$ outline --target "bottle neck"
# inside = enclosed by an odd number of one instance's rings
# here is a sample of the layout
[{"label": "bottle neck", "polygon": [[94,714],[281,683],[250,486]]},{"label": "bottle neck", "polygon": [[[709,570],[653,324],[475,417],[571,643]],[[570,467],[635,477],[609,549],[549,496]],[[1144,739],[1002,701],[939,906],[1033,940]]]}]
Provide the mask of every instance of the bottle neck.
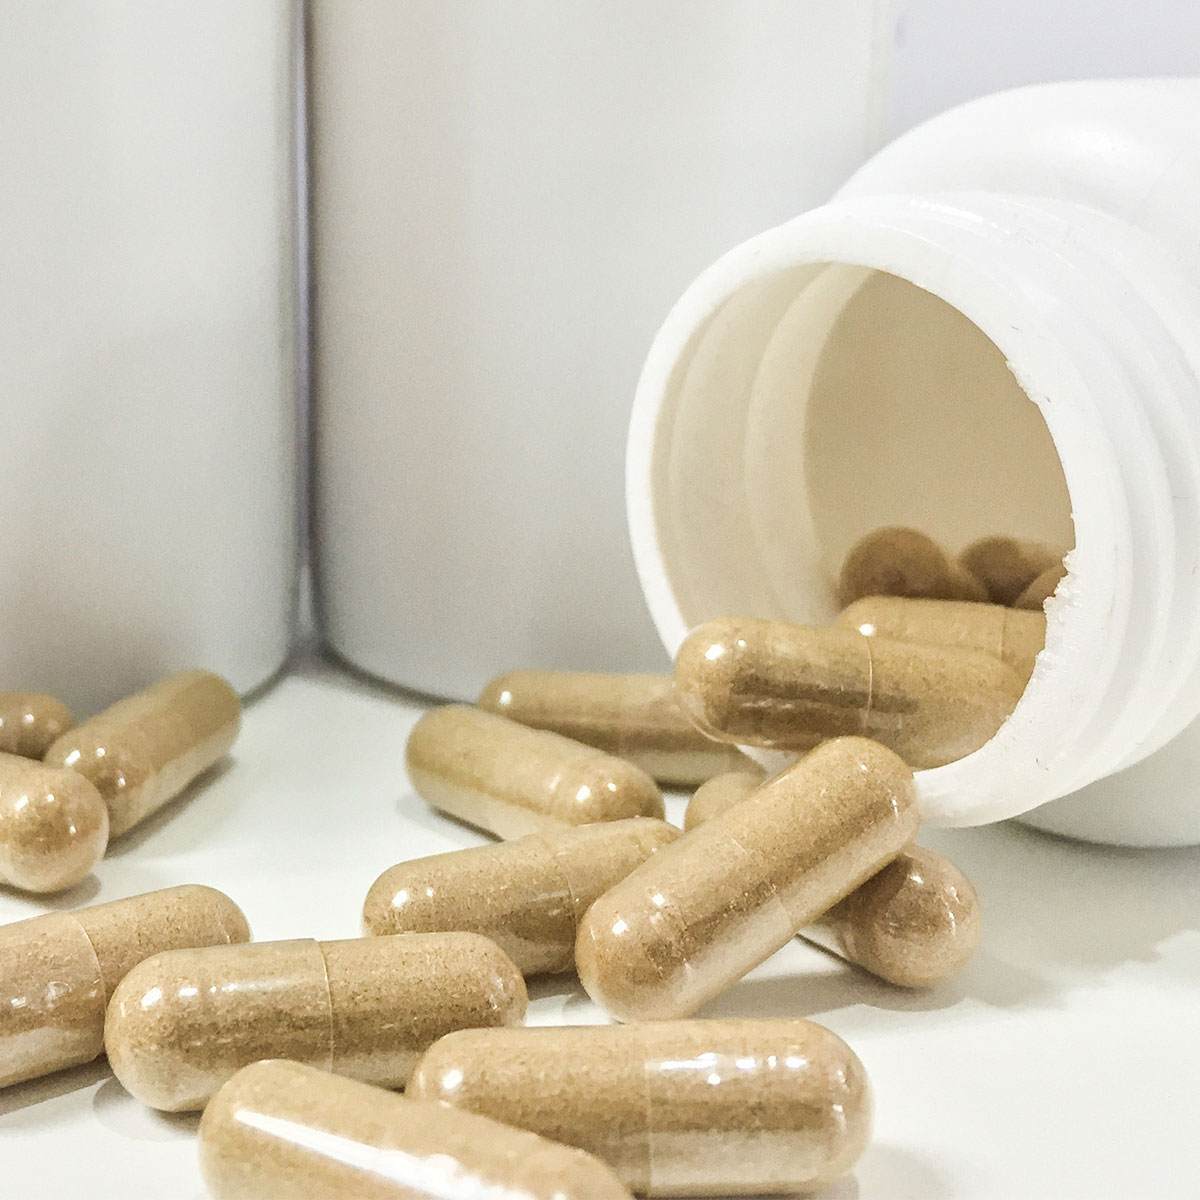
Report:
[{"label": "bottle neck", "polygon": [[[677,305],[652,348],[635,402],[629,465],[631,523],[641,576],[660,632],[672,651],[692,624],[727,611],[818,622],[832,615],[830,542],[838,543],[838,511],[865,509],[822,463],[822,447],[837,444],[836,420],[820,445],[819,392],[843,384],[838,403],[853,405],[846,381],[877,388],[878,427],[861,426],[843,440],[883,474],[920,454],[920,440],[903,442],[913,427],[931,443],[943,435],[921,396],[942,391],[949,426],[978,404],[1012,416],[995,439],[1013,443],[998,457],[987,422],[973,427],[975,441],[924,465],[931,532],[1023,532],[1004,523],[1006,504],[1030,517],[1056,503],[1053,479],[1024,498],[1022,463],[1053,459],[1074,534],[1067,578],[1048,608],[1047,642],[1023,699],[993,741],[968,758],[918,776],[927,821],[971,825],[1018,814],[1139,760],[1174,736],[1200,712],[1200,293],[1165,245],[1093,209],[1035,198],[977,192],[835,201],[733,251],[701,277]],[[878,336],[862,321],[849,367],[839,376],[837,341],[862,297],[875,287],[898,298]],[[950,332],[927,353],[903,354],[940,322]]]}]

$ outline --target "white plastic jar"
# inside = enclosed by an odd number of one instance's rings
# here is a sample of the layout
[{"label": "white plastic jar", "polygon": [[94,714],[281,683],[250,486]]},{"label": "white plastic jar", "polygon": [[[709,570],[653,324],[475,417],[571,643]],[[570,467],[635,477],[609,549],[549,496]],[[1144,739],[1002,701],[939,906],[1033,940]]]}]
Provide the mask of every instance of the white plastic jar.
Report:
[{"label": "white plastic jar", "polygon": [[515,666],[663,670],[667,664],[638,587],[624,519],[623,458],[630,403],[646,347],[670,299],[722,248],[823,198],[878,145],[879,67],[890,48],[889,0],[491,0],[312,0],[310,18],[315,448],[315,570],[322,634],[337,655],[376,676],[424,692],[471,699],[492,675]]},{"label": "white plastic jar", "polygon": [[1032,824],[1074,836],[1141,846],[1200,843],[1200,165],[1200,81],[1133,80],[1039,86],[985,98],[928,121],[873,157],[831,201],[733,250],[702,275],[678,302],[652,346],[635,400],[627,467],[630,522],[640,576],[661,637],[672,652],[692,626],[719,614],[747,614],[823,624],[835,614],[833,581],[844,551],[865,531],[887,523],[918,526],[954,548],[984,533],[1017,533],[1070,547],[1067,578],[1049,603],[1046,645],[1022,701],[990,743],[957,763],[918,773],[925,818],[934,825],[972,825],[1025,813]]},{"label": "white plastic jar", "polygon": [[295,83],[300,27],[292,0],[0,0],[0,403],[3,413],[0,530],[0,687],[54,692],[83,716],[175,668],[200,665],[223,673],[244,693],[277,672],[289,650],[296,585]]}]

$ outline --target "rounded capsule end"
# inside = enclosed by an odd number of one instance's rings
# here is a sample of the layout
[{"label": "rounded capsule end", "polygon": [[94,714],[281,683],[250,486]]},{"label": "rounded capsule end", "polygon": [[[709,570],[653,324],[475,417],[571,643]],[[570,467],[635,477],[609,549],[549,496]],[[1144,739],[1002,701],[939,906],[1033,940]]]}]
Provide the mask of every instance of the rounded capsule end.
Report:
[{"label": "rounded capsule end", "polygon": [[87,779],[73,772],[18,760],[11,773],[0,779],[0,879],[18,888],[35,893],[50,893],[67,889],[82,880],[104,856],[109,837],[109,814],[102,796]]},{"label": "rounded capsule end", "polygon": [[648,774],[630,762],[612,756],[598,754],[592,755],[576,769],[564,775],[556,788],[558,799],[557,816],[571,824],[580,825],[641,817],[664,820],[665,808],[661,790]]}]

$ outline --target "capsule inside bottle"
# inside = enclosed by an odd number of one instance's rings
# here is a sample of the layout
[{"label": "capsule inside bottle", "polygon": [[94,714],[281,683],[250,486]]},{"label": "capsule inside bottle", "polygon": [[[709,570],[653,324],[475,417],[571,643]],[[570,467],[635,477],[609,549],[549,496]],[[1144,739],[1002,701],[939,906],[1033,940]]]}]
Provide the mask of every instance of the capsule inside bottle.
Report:
[{"label": "capsule inside bottle", "polygon": [[929,536],[917,530],[903,527],[884,527],[866,534],[850,550],[843,561],[838,586],[839,601],[843,607],[864,596],[885,595],[948,600],[987,600],[986,590],[974,575],[953,558]]},{"label": "capsule inside bottle", "polygon": [[788,942],[794,935],[896,857],[914,837],[919,820],[912,773],[896,755],[874,742],[846,737],[822,745],[734,806],[659,852],[595,902],[584,916],[576,944],[577,972],[586,991],[610,1016],[625,1022],[689,1016]]},{"label": "capsule inside bottle", "polygon": [[544,830],[642,816],[663,819],[664,809],[661,791],[646,773],[632,764],[555,733],[529,728],[509,719],[467,705],[448,705],[427,713],[414,728],[407,742],[406,763],[413,788],[435,809],[502,838],[509,839]]},{"label": "capsule inside bottle", "polygon": [[682,712],[675,697],[673,679],[668,675],[628,675],[526,670],[509,672],[489,682],[479,697],[478,706],[533,728],[552,731],[634,763],[663,786],[691,788],[718,774],[751,764],[737,748],[705,736]]},{"label": "capsule inside bottle", "polygon": [[1022,678],[997,658],[979,651],[894,641],[844,628],[812,628],[783,622],[729,617],[703,624],[684,640],[676,657],[676,686],[682,707],[703,731],[736,743],[781,749],[807,749],[814,739],[850,735],[872,738],[895,751],[915,769],[932,768],[965,757],[988,742],[1012,712],[1024,690]]},{"label": "capsule inside bottle", "polygon": [[628,1025],[465,1031],[442,1038],[418,1062],[406,1093],[413,1098],[444,1102],[579,1147],[607,1162],[626,1186],[642,1196],[794,1194],[836,1181],[851,1169],[870,1139],[871,1094],[863,1065],[845,1043],[825,1028],[804,1020],[696,1020]]},{"label": "capsule inside bottle", "polygon": [[630,1195],[606,1165],[583,1152],[447,1105],[418,1101],[293,1062],[266,1061],[247,1066],[225,1084],[209,1103],[199,1126],[201,1172],[212,1200],[517,1200],[631,1200]]},{"label": "capsule inside bottle", "polygon": [[995,604],[1011,606],[1026,589],[1044,572],[1062,564],[1063,554],[1045,543],[1003,535],[995,535],[978,539],[965,548],[959,556],[959,563],[977,579],[985,591],[987,600]]},{"label": "capsule inside bottle", "polygon": [[364,927],[370,934],[425,933],[465,929],[491,939],[510,956],[523,975],[572,971],[578,922],[593,901],[680,834],[665,822],[647,818],[634,818],[531,835],[514,841],[444,853],[402,863],[385,871],[370,889],[364,905]]},{"label": "capsule inside bottle", "polygon": [[851,604],[838,617],[837,626],[855,630],[868,637],[880,637],[892,641],[935,645],[987,653],[1012,668],[1023,684],[1029,681],[1038,655],[1044,647],[1046,623],[1043,613],[1025,611],[993,604],[905,599],[890,597],[868,597]]},{"label": "capsule inside bottle", "polygon": [[135,967],[117,988],[108,1009],[104,1043],[115,1076],[132,1095],[163,1112],[197,1110],[238,1068],[263,1058],[285,1057],[383,1086],[402,1087],[418,1056],[438,1037],[457,1028],[522,1022],[528,1002],[523,980],[513,963],[494,943],[468,932],[326,941],[301,940],[158,954]]}]

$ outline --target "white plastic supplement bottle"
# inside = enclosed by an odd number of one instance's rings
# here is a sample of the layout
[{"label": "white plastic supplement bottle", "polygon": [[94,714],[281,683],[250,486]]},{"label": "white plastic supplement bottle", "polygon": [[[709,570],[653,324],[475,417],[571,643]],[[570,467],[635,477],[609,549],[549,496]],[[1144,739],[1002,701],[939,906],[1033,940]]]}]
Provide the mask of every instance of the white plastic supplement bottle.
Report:
[{"label": "white plastic supplement bottle", "polygon": [[203,666],[227,676],[244,693],[279,669],[289,648],[295,592],[295,65],[299,26],[291,0],[0,0],[0,445],[0,687],[54,693],[82,717],[180,667]]},{"label": "white plastic supplement bottle", "polygon": [[722,248],[823,198],[877,145],[878,72],[890,45],[888,0],[503,0],[314,0],[310,7],[313,222],[316,579],[323,637],[343,660],[394,683],[445,696],[472,699],[491,676],[517,666],[610,670],[663,669],[667,664],[638,587],[624,519],[622,462],[630,404],[646,346],[672,297]]},{"label": "white plastic supplement bottle", "polygon": [[1074,836],[1139,846],[1200,843],[1200,133],[1200,81],[1132,80],[1040,86],[987,97],[930,120],[874,156],[830,202],[740,246],[704,273],[678,302],[652,346],[635,399],[627,468],[630,522],[640,576],[662,640],[673,651],[691,626],[720,614],[748,614],[824,624],[835,612],[833,582],[844,551],[865,531],[884,524],[916,525],[955,549],[983,533],[1017,533],[1069,547],[1068,576],[1049,605],[1046,645],[1024,697],[992,742],[958,762],[917,775],[927,822],[967,826],[1025,813],[1032,824]]}]

